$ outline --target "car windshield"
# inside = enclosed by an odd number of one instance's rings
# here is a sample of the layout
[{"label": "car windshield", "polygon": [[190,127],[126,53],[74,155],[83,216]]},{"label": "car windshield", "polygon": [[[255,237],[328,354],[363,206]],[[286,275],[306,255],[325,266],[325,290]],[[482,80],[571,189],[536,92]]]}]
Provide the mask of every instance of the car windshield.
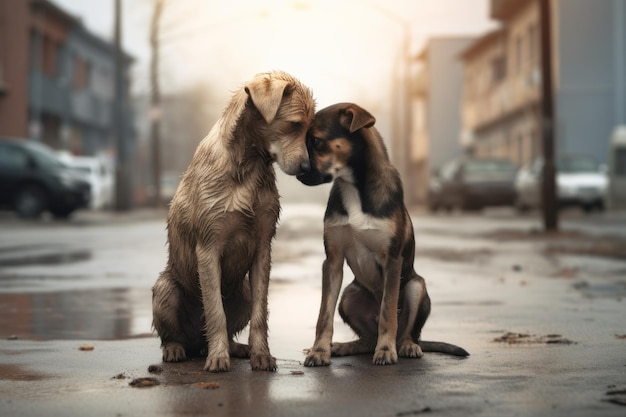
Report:
[{"label": "car windshield", "polygon": [[503,177],[510,178],[514,176],[516,172],[516,168],[514,164],[507,160],[503,160],[494,159],[492,160],[476,160],[468,161],[465,166],[465,174],[468,179],[477,179],[497,177]]},{"label": "car windshield", "polygon": [[46,147],[37,143],[29,142],[28,146],[31,151],[34,158],[39,166],[54,169],[67,169],[68,167],[50,150]]},{"label": "car windshield", "polygon": [[594,158],[590,156],[583,156],[567,156],[559,158],[557,162],[557,168],[558,172],[567,173],[580,173],[599,172],[599,164]]}]

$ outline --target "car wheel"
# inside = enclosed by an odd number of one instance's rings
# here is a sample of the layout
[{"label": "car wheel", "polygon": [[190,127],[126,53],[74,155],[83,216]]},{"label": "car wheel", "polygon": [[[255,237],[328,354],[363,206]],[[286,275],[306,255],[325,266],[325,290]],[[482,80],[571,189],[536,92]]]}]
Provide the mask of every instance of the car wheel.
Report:
[{"label": "car wheel", "polygon": [[513,205],[516,211],[520,214],[524,214],[530,211],[531,207],[527,204],[524,202],[519,197],[514,200]]},{"label": "car wheel", "polygon": [[28,186],[18,192],[14,201],[14,206],[17,213],[20,217],[27,218],[35,218],[39,217],[46,207],[46,199],[45,192],[40,187],[34,186]]},{"label": "car wheel", "polygon": [[63,209],[59,209],[52,211],[53,216],[58,219],[68,219],[71,214],[72,214],[74,210],[72,209],[65,208]]},{"label": "car wheel", "polygon": [[597,210],[600,212],[604,212],[605,210],[605,206],[603,201],[601,199],[596,205]]},{"label": "car wheel", "polygon": [[472,212],[479,211],[481,208],[479,203],[470,201],[467,197],[463,197],[459,202],[457,206],[458,210],[464,212]]}]

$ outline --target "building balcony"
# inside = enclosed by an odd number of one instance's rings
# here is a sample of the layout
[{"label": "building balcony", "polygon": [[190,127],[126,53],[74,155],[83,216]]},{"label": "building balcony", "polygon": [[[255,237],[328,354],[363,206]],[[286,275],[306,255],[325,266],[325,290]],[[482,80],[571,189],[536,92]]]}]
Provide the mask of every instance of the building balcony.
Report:
[{"label": "building balcony", "polygon": [[537,80],[536,73],[510,79],[505,82],[493,87],[487,92],[470,99],[466,99],[463,104],[463,123],[464,129],[471,131],[475,131],[491,125],[539,102],[541,98],[540,84]]},{"label": "building balcony", "polygon": [[61,117],[67,114],[68,108],[69,90],[63,78],[53,78],[39,71],[34,70],[29,74],[29,100],[31,108],[57,115]]},{"label": "building balcony", "polygon": [[89,89],[74,90],[69,83],[61,77],[53,78],[37,71],[32,71],[30,75],[29,96],[31,108],[57,116],[62,120],[72,121],[99,128],[108,128],[112,122],[112,100],[99,96]]},{"label": "building balcony", "polygon": [[523,5],[530,0],[490,0],[490,15],[493,19],[500,20],[507,20],[517,12]]},{"label": "building balcony", "polygon": [[112,124],[112,102],[95,96],[94,94],[87,90],[73,91],[70,97],[70,112],[72,119],[81,123],[90,125],[101,128],[106,128]]}]

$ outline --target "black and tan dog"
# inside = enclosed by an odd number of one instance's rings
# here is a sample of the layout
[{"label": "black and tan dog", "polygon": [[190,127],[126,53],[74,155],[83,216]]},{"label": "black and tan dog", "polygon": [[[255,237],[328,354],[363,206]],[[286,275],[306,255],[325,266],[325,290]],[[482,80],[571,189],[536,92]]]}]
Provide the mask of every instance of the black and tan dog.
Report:
[{"label": "black and tan dog", "polygon": [[[153,287],[153,324],[161,339],[164,362],[184,361],[188,356],[208,352],[204,369],[210,371],[227,371],[230,367],[230,356],[249,357],[253,370],[276,370],[276,362],[268,348],[267,307],[268,289],[271,261],[271,243],[275,233],[280,207],[273,161],[287,174],[294,175],[309,170],[309,158],[305,139],[307,130],[313,117],[315,104],[310,90],[289,74],[277,71],[258,75],[235,92],[220,118],[206,138],[202,140],[172,200],[167,219],[169,254],[167,265]],[[232,338],[250,322],[249,345],[236,343]]]},{"label": "black and tan dog", "polygon": [[[381,137],[374,127],[375,117],[355,104],[341,103],[325,108],[317,113],[307,135],[307,144],[311,161],[311,170],[296,177],[305,185],[315,185],[334,181],[324,218],[324,240],[326,259],[323,265],[323,280],[322,299],[316,331],[316,339],[305,360],[305,366],[329,365],[331,355],[338,356],[374,352],[373,363],[383,365],[397,363],[398,357],[422,357],[425,350],[461,356],[469,356],[464,349],[447,343],[420,341],[420,334],[430,312],[431,306],[424,279],[416,273],[413,266],[415,247],[412,223],[403,201],[403,191],[399,174],[390,161]],[[360,336],[358,340],[345,343],[332,343],[334,313],[342,283],[344,259],[348,264],[356,279],[344,289],[339,306],[339,312],[343,320]]]}]

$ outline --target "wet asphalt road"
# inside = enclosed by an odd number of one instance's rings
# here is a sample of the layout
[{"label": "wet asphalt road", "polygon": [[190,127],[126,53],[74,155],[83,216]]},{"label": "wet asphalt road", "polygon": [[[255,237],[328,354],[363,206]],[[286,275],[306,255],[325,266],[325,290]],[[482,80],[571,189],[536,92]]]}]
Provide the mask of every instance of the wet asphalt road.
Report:
[{"label": "wet asphalt road", "polygon": [[[151,332],[150,288],[166,261],[164,212],[138,211],[124,215],[80,212],[68,223],[19,221],[5,212],[0,217],[0,416],[183,416],[192,415],[241,416],[408,416],[420,415],[483,416],[623,416],[626,412],[626,260],[626,214],[566,215],[559,236],[545,236],[539,233],[541,222],[535,215],[520,218],[507,211],[430,216],[416,211],[414,218],[417,240],[416,270],[426,277],[434,308],[423,332],[423,338],[460,344],[472,354],[467,360],[431,353],[420,359],[401,359],[397,366],[373,366],[369,355],[333,359],[330,368],[304,368],[302,350],[312,345],[320,297],[320,272],[323,253],[320,222],[324,207],[313,205],[285,205],[274,249],[270,302],[270,347],[280,366],[276,373],[252,372],[247,361],[234,359],[230,373],[214,374],[202,372],[203,359],[177,364],[161,364],[158,339]],[[349,340],[353,334],[336,318],[335,340]],[[154,378],[160,385],[142,388],[128,385],[141,376]],[[163,367],[160,373],[148,372],[150,364]],[[346,269],[344,286],[351,277]],[[88,344],[93,350],[78,350]]]}]

